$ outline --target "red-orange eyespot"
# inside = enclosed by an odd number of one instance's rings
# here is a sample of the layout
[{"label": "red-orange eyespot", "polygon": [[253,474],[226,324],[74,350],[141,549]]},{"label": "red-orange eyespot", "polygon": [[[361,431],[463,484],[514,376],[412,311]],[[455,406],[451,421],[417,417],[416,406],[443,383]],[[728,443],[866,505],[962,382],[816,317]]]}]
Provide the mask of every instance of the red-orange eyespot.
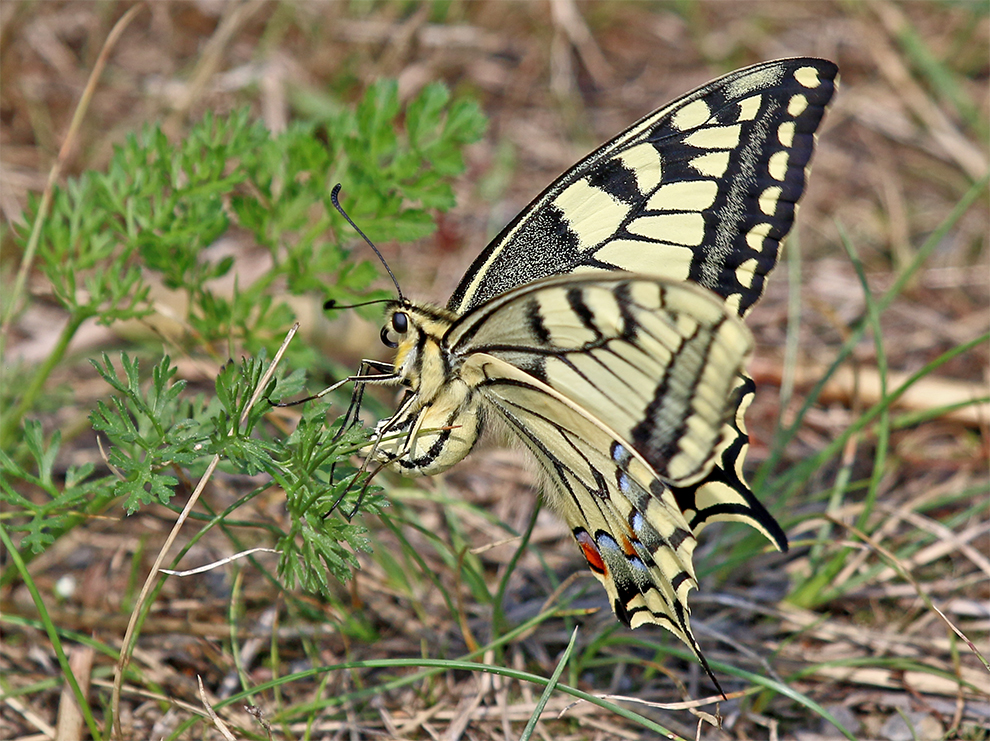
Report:
[{"label": "red-orange eyespot", "polygon": [[579,528],[574,530],[573,534],[585,557],[591,570],[604,575],[607,574],[607,567],[591,537],[585,530]]}]

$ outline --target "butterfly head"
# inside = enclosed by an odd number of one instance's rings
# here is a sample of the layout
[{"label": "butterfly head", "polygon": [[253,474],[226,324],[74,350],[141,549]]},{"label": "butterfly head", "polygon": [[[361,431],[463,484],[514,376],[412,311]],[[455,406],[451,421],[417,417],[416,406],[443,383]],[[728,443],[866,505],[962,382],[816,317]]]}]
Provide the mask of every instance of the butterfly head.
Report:
[{"label": "butterfly head", "polygon": [[461,360],[448,346],[445,338],[457,316],[445,309],[429,305],[417,304],[402,299],[388,303],[380,339],[386,346],[395,350],[394,366],[395,374],[406,389],[399,411],[376,428],[380,438],[374,453],[377,458],[408,475],[430,475],[442,472],[467,455],[480,434],[482,423],[476,400],[470,387],[460,376]]},{"label": "butterfly head", "polygon": [[423,375],[445,377],[450,361],[450,354],[445,348],[443,338],[456,317],[448,310],[429,305],[415,304],[403,299],[390,302],[387,306],[384,323],[380,335],[383,344],[396,351],[394,362],[395,370],[402,378],[404,384],[414,389],[419,389]]}]

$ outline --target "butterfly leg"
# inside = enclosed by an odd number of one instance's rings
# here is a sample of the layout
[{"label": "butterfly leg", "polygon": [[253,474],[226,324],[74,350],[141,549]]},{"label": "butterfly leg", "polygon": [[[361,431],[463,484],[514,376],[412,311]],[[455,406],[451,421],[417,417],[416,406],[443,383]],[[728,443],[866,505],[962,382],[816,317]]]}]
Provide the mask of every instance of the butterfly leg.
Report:
[{"label": "butterfly leg", "polygon": [[[347,383],[355,383],[349,404],[341,420],[341,425],[329,442],[333,444],[340,440],[344,433],[358,423],[365,387],[369,384],[389,385],[397,383],[400,379],[391,364],[376,360],[362,359],[358,373],[333,384],[319,393],[301,401],[312,400],[323,396],[339,388]],[[356,482],[358,477],[367,469],[365,463],[355,474],[351,482],[334,502],[324,516],[328,517],[337,507]],[[372,474],[363,487],[356,506],[347,517],[348,521],[359,507]],[[335,464],[333,464],[329,475],[332,481]],[[376,370],[377,375],[371,373]]]}]

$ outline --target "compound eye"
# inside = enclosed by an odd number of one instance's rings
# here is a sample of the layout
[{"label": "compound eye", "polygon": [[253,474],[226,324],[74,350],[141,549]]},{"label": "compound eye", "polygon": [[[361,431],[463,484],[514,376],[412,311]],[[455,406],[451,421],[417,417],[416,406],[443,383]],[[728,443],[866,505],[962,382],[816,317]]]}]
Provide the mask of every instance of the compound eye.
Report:
[{"label": "compound eye", "polygon": [[390,338],[390,330],[388,326],[383,326],[381,330],[380,337],[383,344],[388,347],[393,349],[398,347],[398,342]]}]

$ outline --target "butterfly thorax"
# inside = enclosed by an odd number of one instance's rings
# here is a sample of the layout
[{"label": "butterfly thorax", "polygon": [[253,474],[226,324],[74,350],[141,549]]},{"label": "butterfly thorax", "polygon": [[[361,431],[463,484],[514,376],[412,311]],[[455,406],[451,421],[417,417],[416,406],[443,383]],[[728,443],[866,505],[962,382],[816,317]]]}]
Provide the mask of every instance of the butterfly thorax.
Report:
[{"label": "butterfly thorax", "polygon": [[446,346],[444,337],[457,317],[452,312],[435,306],[413,304],[403,301],[389,305],[383,338],[396,349],[394,367],[408,391],[397,413],[377,427],[377,432],[383,436],[375,452],[376,456],[397,470],[410,475],[432,475],[447,470],[470,452],[482,430],[481,406],[473,384],[464,377],[462,359]]}]

